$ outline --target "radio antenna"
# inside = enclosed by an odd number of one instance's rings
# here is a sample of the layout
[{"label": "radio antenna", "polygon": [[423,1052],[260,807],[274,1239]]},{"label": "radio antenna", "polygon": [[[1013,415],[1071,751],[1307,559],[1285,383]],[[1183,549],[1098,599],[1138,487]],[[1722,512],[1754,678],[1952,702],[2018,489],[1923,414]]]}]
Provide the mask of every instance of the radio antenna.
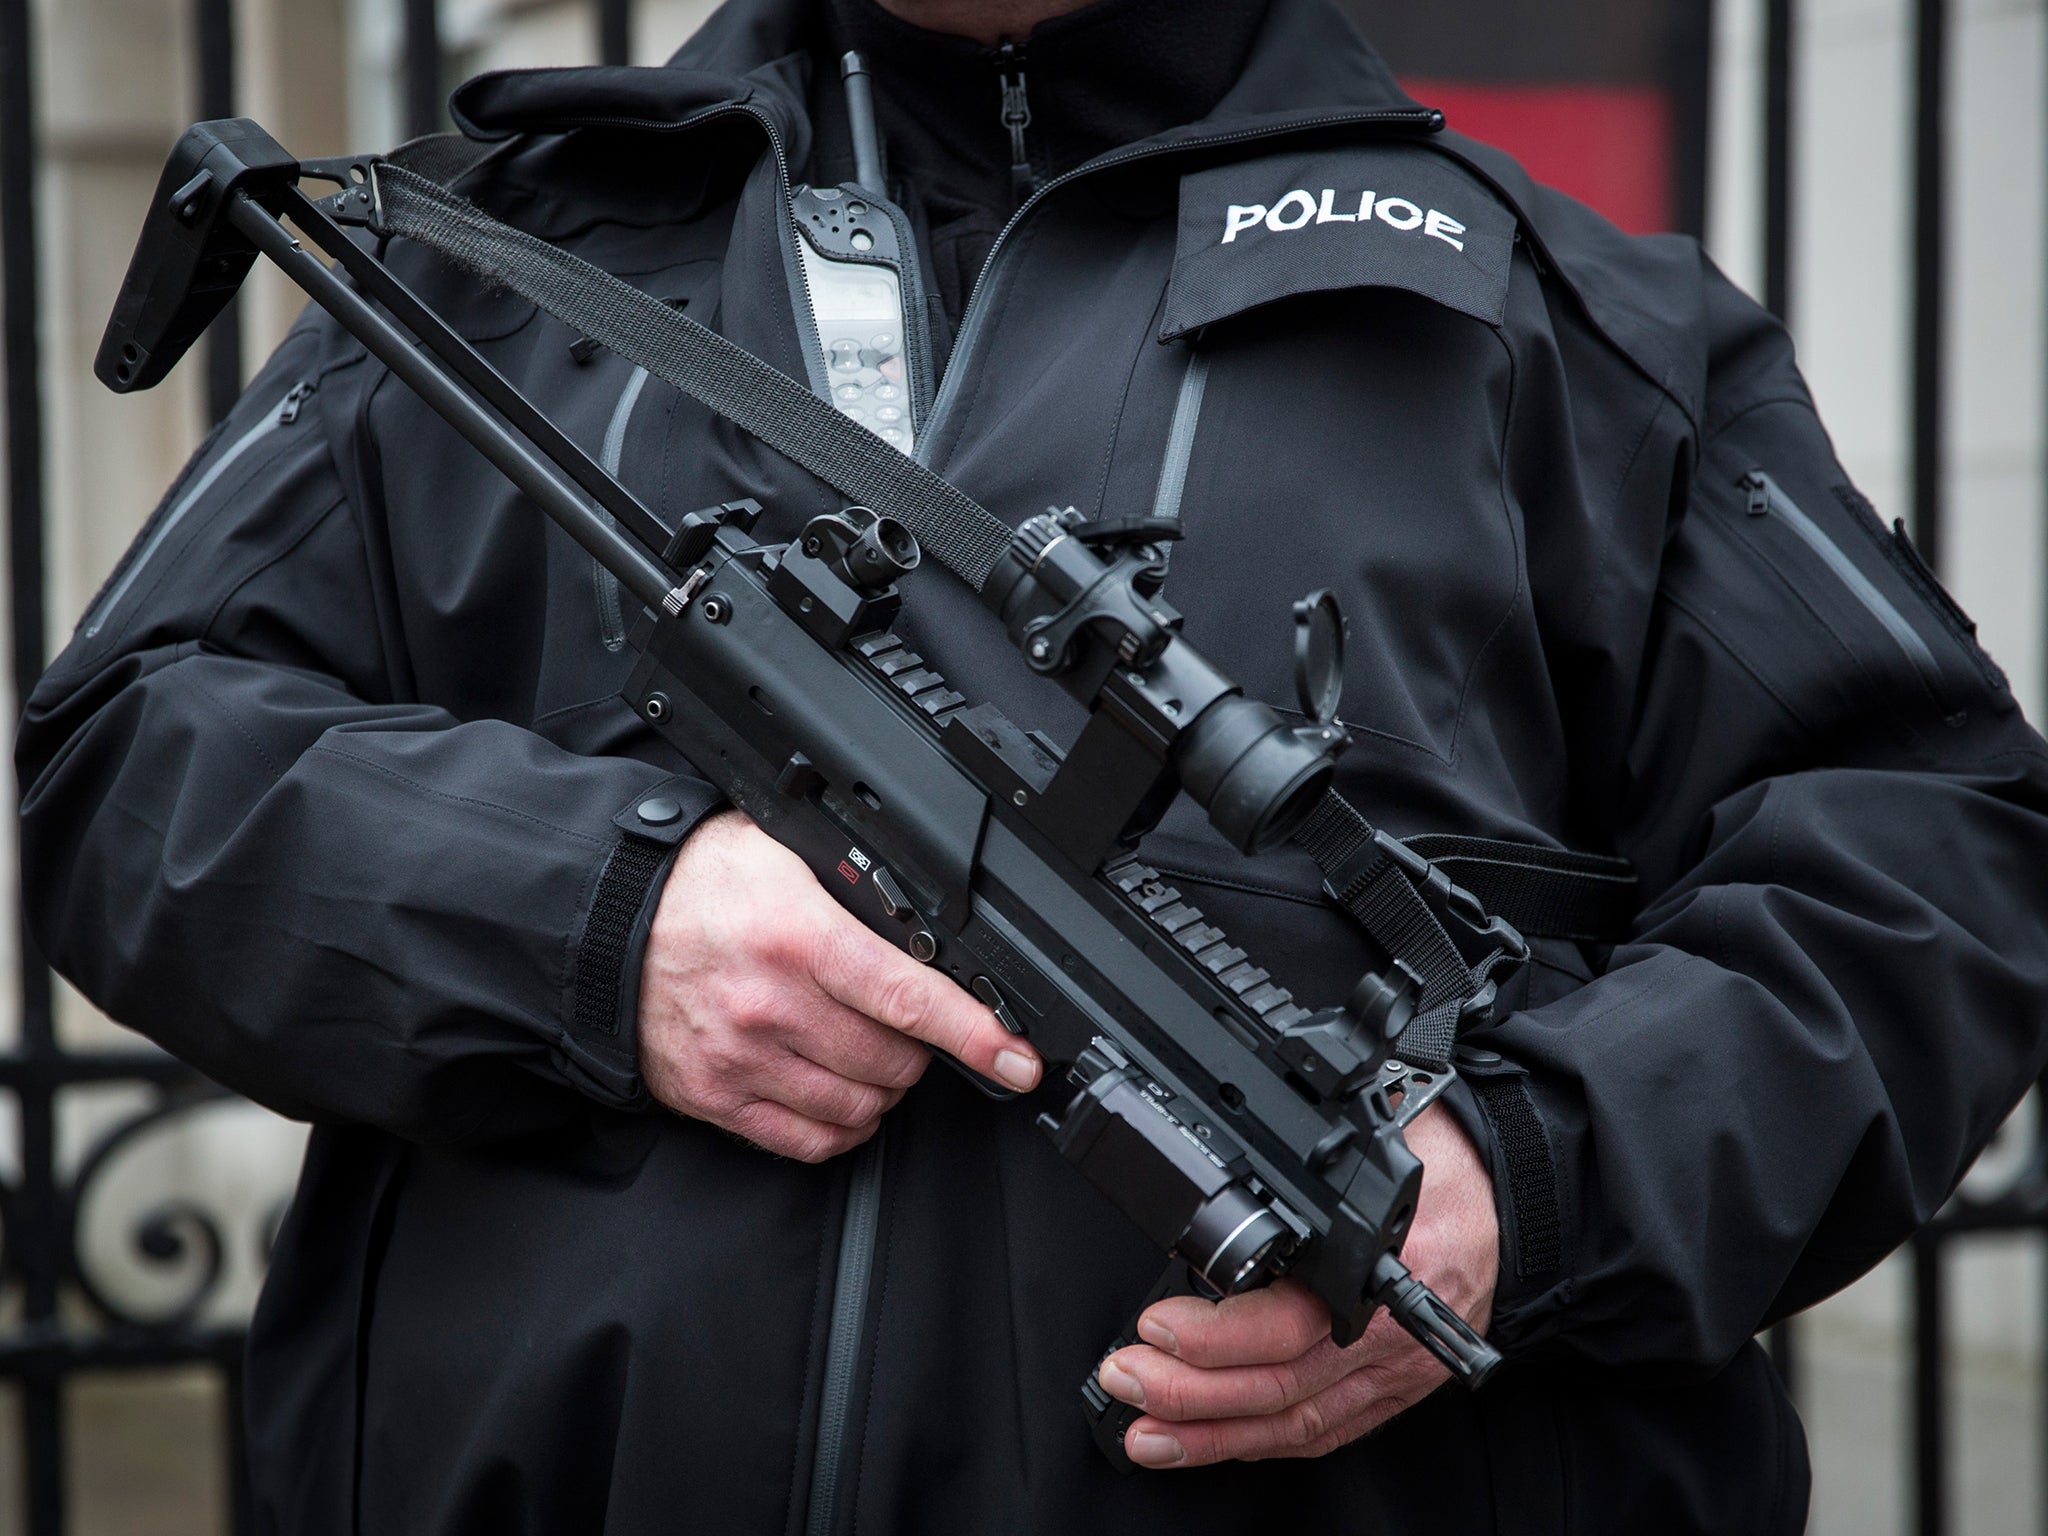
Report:
[{"label": "radio antenna", "polygon": [[876,120],[871,75],[861,54],[856,51],[848,51],[842,56],[841,69],[845,88],[855,161],[855,183],[875,197],[887,197],[879,133]]}]

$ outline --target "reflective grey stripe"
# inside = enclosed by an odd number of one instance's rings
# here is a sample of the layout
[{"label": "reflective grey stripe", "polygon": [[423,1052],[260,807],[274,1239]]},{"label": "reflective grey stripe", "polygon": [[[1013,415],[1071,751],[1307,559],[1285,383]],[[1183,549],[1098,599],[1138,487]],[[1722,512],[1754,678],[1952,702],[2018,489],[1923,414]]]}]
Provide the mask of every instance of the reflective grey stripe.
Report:
[{"label": "reflective grey stripe", "polygon": [[1207,355],[1192,348],[1180,387],[1151,515],[1157,519],[1179,520],[1187,472],[1200,417],[1208,367]]},{"label": "reflective grey stripe", "polygon": [[[614,478],[618,476],[626,436],[637,401],[649,376],[645,368],[636,367],[620,395],[607,427],[600,453],[601,467]],[[600,560],[593,559],[593,578],[603,642],[608,651],[619,651],[625,643],[626,631],[617,580]],[[615,529],[619,524],[607,511],[604,515]]]},{"label": "reflective grey stripe", "polygon": [[836,1271],[810,1494],[805,1524],[805,1536],[831,1536],[839,1524],[838,1493],[848,1453],[849,1421],[865,1325],[880,1213],[884,1128],[854,1153]]},{"label": "reflective grey stripe", "polygon": [[282,425],[281,414],[298,389],[297,385],[257,422],[234,441],[174,504],[133,559],[117,584],[104,596],[82,631],[83,638],[94,638],[145,567],[190,510],[220,478],[251,447]]},{"label": "reflective grey stripe", "polygon": [[1939,681],[1939,665],[1925,641],[1893,603],[1865,576],[1847,555],[1770,477],[1759,470],[1744,478],[1762,486],[1772,511],[1815,552],[1885,628],[1932,689]]}]

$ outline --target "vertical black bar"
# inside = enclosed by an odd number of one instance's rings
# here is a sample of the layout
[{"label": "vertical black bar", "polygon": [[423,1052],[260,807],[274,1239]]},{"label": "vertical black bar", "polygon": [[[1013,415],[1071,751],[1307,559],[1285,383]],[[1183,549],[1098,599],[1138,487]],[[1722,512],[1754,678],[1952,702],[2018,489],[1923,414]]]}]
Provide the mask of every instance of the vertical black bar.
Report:
[{"label": "vertical black bar", "polygon": [[0,0],[0,266],[4,266],[5,400],[8,435],[8,510],[11,569],[12,669],[18,702],[40,676],[44,660],[43,567],[43,477],[36,188],[36,150],[29,0]]},{"label": "vertical black bar", "polygon": [[1945,1400],[1943,1391],[1945,1366],[1944,1291],[1940,1237],[1924,1230],[1912,1238],[1913,1274],[1914,1359],[1912,1380],[1915,1451],[1914,1493],[1918,1536],[1942,1536],[1946,1529]]},{"label": "vertical black bar", "polygon": [[224,1385],[222,1430],[227,1448],[229,1529],[233,1536],[248,1536],[255,1531],[252,1488],[249,1468],[244,1396],[243,1358],[240,1346],[230,1345],[219,1361]]},{"label": "vertical black bar", "polygon": [[[0,298],[0,332],[4,332],[12,672],[18,706],[38,679],[44,663],[44,484],[35,179],[37,167],[33,56],[29,0],[0,0],[0,268],[4,268],[4,298]],[[60,1262],[54,1140],[54,1090],[50,1076],[26,1073],[19,1091],[21,1188],[8,1243],[22,1278],[22,1330],[41,1331],[55,1327]],[[66,1514],[62,1382],[54,1369],[25,1375],[22,1386],[26,1523],[31,1536],[60,1536]],[[51,983],[23,924],[21,931],[21,1055],[32,1063],[50,1063],[55,1057]]]},{"label": "vertical black bar", "polygon": [[415,137],[440,131],[443,126],[442,60],[435,0],[404,0],[404,71],[407,135]]},{"label": "vertical black bar", "polygon": [[[235,68],[233,0],[195,0],[194,39],[198,70],[197,78],[198,116],[203,120],[234,116]],[[208,330],[204,345],[205,406],[209,423],[223,419],[241,393],[241,346],[240,301],[232,300]]]},{"label": "vertical black bar", "polygon": [[1943,567],[1942,484],[1944,465],[1942,418],[1944,406],[1943,374],[1946,193],[1946,100],[1947,0],[1915,0],[1915,66],[1912,381],[1912,505],[1914,542],[1929,565],[1939,572]]},{"label": "vertical black bar", "polygon": [[1711,0],[1685,0],[1669,32],[1666,73],[1673,125],[1673,214],[1676,231],[1703,239],[1706,229],[1710,147],[1714,8]]},{"label": "vertical black bar", "polygon": [[609,65],[625,65],[630,63],[632,51],[632,0],[597,0],[597,16],[600,62]]},{"label": "vertical black bar", "polygon": [[1781,319],[1789,319],[1794,143],[1794,0],[1767,0],[1766,17],[1763,258],[1765,306]]},{"label": "vertical black bar", "polygon": [[53,1365],[40,1365],[24,1376],[21,1387],[21,1408],[24,1430],[25,1505],[28,1536],[64,1536],[68,1523],[68,1501],[65,1471],[66,1456],[61,1375]]}]

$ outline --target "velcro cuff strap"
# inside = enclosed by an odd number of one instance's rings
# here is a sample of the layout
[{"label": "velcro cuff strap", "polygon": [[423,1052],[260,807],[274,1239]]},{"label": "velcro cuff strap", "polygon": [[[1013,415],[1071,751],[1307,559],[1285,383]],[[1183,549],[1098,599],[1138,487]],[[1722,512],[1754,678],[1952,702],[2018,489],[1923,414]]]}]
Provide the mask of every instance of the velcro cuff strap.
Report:
[{"label": "velcro cuff strap", "polygon": [[616,844],[602,872],[577,955],[574,1029],[585,1038],[618,1035],[623,967],[633,950],[632,937],[653,884],[668,862],[670,849],[660,843],[629,835]]},{"label": "velcro cuff strap", "polygon": [[1466,1073],[1491,1126],[1505,1166],[1514,1230],[1514,1254],[1517,1277],[1530,1278],[1554,1272],[1562,1262],[1562,1229],[1556,1169],[1549,1139],[1522,1076],[1477,1077]]}]

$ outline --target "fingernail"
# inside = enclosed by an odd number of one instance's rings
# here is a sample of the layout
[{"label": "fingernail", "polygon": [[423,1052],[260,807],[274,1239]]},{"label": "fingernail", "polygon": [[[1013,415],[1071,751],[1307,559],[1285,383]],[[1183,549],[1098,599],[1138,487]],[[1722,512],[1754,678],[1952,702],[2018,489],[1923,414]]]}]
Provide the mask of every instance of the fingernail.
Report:
[{"label": "fingernail", "polygon": [[1175,1335],[1162,1324],[1148,1316],[1140,1319],[1138,1330],[1141,1340],[1170,1354],[1179,1355],[1178,1344]]},{"label": "fingernail", "polygon": [[1040,1069],[1037,1060],[1017,1052],[1006,1050],[997,1053],[994,1062],[995,1073],[1003,1082],[1020,1091],[1031,1090],[1038,1081]]},{"label": "fingernail", "polygon": [[1120,1401],[1132,1406],[1142,1408],[1146,1400],[1142,1383],[1134,1374],[1123,1368],[1112,1359],[1105,1361],[1100,1370],[1098,1378],[1104,1390]]},{"label": "fingernail", "polygon": [[1136,1431],[1127,1436],[1126,1452],[1134,1462],[1147,1467],[1165,1467],[1182,1461],[1186,1455],[1182,1444],[1174,1437],[1150,1431]]}]

